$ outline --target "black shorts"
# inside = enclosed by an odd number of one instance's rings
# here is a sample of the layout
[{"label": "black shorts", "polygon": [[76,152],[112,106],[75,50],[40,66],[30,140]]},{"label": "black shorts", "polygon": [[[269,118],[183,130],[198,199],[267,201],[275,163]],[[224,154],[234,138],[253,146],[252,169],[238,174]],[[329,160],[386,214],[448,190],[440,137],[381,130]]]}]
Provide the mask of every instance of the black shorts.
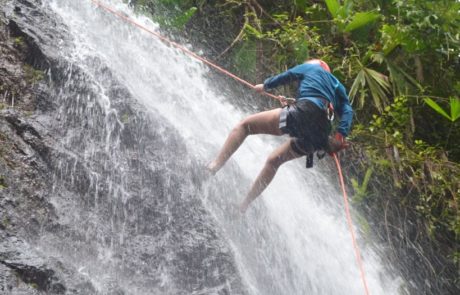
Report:
[{"label": "black shorts", "polygon": [[280,115],[279,127],[282,132],[289,135],[295,139],[291,141],[291,146],[294,151],[301,155],[305,155],[320,150],[326,149],[328,145],[328,137],[331,131],[331,124],[327,117],[326,111],[322,109],[312,102],[308,100],[301,100],[295,104],[283,108]]}]

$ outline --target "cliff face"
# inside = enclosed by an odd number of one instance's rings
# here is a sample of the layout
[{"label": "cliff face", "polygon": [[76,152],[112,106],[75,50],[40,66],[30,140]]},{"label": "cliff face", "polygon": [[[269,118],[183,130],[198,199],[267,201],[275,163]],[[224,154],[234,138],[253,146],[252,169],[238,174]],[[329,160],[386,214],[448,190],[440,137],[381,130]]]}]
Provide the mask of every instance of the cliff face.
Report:
[{"label": "cliff face", "polygon": [[[33,37],[23,31],[13,19],[7,19],[6,13],[10,13],[20,16],[26,6],[8,6],[5,0],[1,7],[12,9],[8,12],[5,10],[0,13],[0,216],[0,290],[2,294],[31,294],[41,291],[45,291],[50,294],[62,294],[70,287],[84,283],[91,289],[89,282],[79,280],[72,270],[66,269],[67,275],[71,275],[75,280],[66,280],[60,261],[51,259],[35,249],[35,244],[43,231],[51,230],[58,225],[54,208],[49,199],[52,186],[50,167],[53,141],[42,121],[47,119],[46,113],[54,106],[46,89],[45,72],[49,67],[48,59],[38,47]],[[58,268],[61,274],[55,273]]]},{"label": "cliff face", "polygon": [[[246,294],[246,289],[241,279],[225,237],[201,202],[202,179],[195,159],[178,133],[159,112],[148,113],[132,96],[129,90],[112,75],[110,69],[96,56],[74,62],[63,57],[72,45],[67,29],[55,15],[44,13],[44,5],[38,0],[0,1],[0,263],[0,293],[91,294]],[[287,276],[287,285],[296,287],[291,278],[300,273],[293,268],[286,250],[272,249],[277,241],[273,223],[263,215],[257,215],[258,223],[268,222],[268,228],[244,220],[241,227],[231,225],[253,265],[263,294],[280,294],[285,290],[277,284],[278,272]],[[227,175],[230,186],[213,187],[211,198],[218,198],[224,215],[228,215],[226,196],[235,193],[246,179],[236,173],[236,177]],[[173,93],[161,85],[153,85],[154,89],[167,94]],[[281,267],[279,272],[261,270],[273,265]],[[239,103],[254,105],[241,96]],[[259,250],[260,244],[269,246]],[[300,295],[304,290],[295,289]],[[248,227],[255,230],[245,232]]]},{"label": "cliff face", "polygon": [[43,72],[33,67],[30,63],[36,58],[40,58],[39,53],[34,50],[34,44],[24,33],[20,31],[15,22],[8,22],[3,14],[0,24],[0,92],[2,98],[0,116],[0,214],[1,218],[0,229],[0,290],[12,292],[31,291],[37,289],[62,289],[62,285],[53,284],[54,273],[47,264],[34,253],[33,248],[25,241],[23,237],[37,235],[44,223],[51,224],[55,218],[52,207],[46,199],[47,188],[50,184],[47,174],[46,154],[47,150],[46,137],[39,133],[40,128],[34,119],[34,115],[37,108],[37,100],[39,84],[43,78]]},{"label": "cliff face", "polygon": [[[116,81],[100,59],[88,60],[95,72],[90,74],[61,56],[71,45],[66,27],[39,1],[20,0],[14,1],[0,0],[0,25],[0,294],[121,294],[127,293],[148,294],[190,294],[193,290],[215,286],[245,295],[230,252],[210,216],[203,208],[198,195],[188,187],[200,187],[202,177],[191,168],[196,161],[191,157],[169,157],[172,149],[180,155],[185,155],[187,150],[179,135],[160,116],[146,113],[134,100],[128,90]],[[110,107],[98,98],[110,97]],[[162,283],[166,275],[171,275],[167,284]]]}]

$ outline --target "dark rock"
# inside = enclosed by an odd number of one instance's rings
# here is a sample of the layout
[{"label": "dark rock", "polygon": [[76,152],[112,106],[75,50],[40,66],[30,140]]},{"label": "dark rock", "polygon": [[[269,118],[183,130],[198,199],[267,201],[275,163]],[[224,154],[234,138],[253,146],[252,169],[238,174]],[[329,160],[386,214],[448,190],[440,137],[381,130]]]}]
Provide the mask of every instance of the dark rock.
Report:
[{"label": "dark rock", "polygon": [[65,287],[60,284],[55,276],[55,272],[47,266],[43,259],[34,254],[34,250],[25,242],[14,237],[8,237],[3,234],[1,243],[0,244],[0,264],[2,264],[16,273],[23,282],[32,286],[32,288],[52,294],[63,294],[65,291]]},{"label": "dark rock", "polygon": [[[3,237],[0,247],[0,278],[5,281],[4,289],[13,292],[57,294],[131,294],[137,292],[147,294],[188,294],[216,286],[224,290],[237,290],[237,294],[245,294],[232,257],[211,216],[204,210],[200,197],[189,189],[203,180],[194,174],[196,159],[169,157],[172,149],[178,154],[187,155],[187,147],[175,129],[159,114],[147,113],[98,58],[85,61],[92,65],[93,73],[89,73],[77,65],[71,64],[61,55],[70,45],[67,29],[39,0],[7,1],[3,9],[5,17],[0,15],[0,83],[16,95],[7,97],[5,109],[0,111],[0,175],[4,180],[0,190],[0,226]],[[112,110],[108,111],[98,101],[101,87],[107,90]],[[43,74],[43,78],[37,81],[28,78],[27,70]],[[170,274],[168,285],[162,282],[165,271]],[[189,233],[196,233],[201,239],[192,239]]]}]

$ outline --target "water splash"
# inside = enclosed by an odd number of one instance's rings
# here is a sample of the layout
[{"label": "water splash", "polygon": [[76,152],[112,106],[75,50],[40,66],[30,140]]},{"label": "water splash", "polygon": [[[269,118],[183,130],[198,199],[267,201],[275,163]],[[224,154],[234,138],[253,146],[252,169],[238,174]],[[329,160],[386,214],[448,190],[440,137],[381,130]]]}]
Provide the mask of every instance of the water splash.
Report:
[{"label": "water splash", "polygon": [[[61,53],[69,65],[62,74],[68,79],[56,95],[62,101],[57,115],[60,120],[66,157],[56,165],[55,182],[64,184],[56,186],[54,204],[62,216],[61,223],[70,228],[62,232],[72,233],[57,244],[55,235],[43,237],[43,245],[49,246],[49,251],[66,259],[88,277],[99,292],[109,294],[119,290],[132,294],[364,294],[337,188],[335,177],[331,177],[326,166],[305,171],[303,160],[294,161],[283,166],[268,189],[253,205],[244,218],[233,214],[233,205],[240,201],[270,152],[286,138],[251,136],[215,178],[202,182],[196,162],[205,162],[213,157],[233,126],[247,114],[232,104],[232,93],[208,78],[209,69],[147,34],[99,9],[89,1],[49,1],[52,8],[65,22],[73,39],[72,46]],[[391,277],[373,248],[362,241],[364,264],[371,294],[397,294],[399,279]],[[153,30],[158,30],[158,26],[147,18],[135,15],[122,1],[106,0],[107,4]],[[160,139],[162,147],[151,146],[155,138]],[[253,99],[249,92],[244,99]]]}]

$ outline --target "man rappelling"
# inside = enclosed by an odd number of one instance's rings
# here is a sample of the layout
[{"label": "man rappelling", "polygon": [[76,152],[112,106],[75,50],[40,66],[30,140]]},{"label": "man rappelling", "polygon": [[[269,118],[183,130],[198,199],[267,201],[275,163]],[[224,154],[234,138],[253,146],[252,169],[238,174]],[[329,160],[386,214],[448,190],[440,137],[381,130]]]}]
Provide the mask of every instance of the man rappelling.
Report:
[{"label": "man rappelling", "polygon": [[[333,153],[347,147],[346,137],[349,133],[353,115],[353,111],[344,87],[340,81],[331,73],[328,65],[322,60],[314,59],[293,67],[285,72],[267,79],[263,83],[255,86],[255,90],[260,93],[294,81],[298,81],[297,99],[293,102],[283,97],[279,99],[284,107],[254,114],[240,121],[232,130],[216,158],[207,165],[209,172],[214,175],[226,162],[239,147],[248,135],[259,134],[269,134],[279,136],[286,134],[292,137],[270,154],[263,168],[252,185],[246,197],[239,207],[241,213],[245,213],[250,203],[260,195],[272,180],[278,169],[284,162],[307,155],[307,166],[311,165],[312,154],[317,151],[323,151]],[[335,136],[330,136],[331,130],[331,122],[334,116],[334,112],[341,118]]]}]

